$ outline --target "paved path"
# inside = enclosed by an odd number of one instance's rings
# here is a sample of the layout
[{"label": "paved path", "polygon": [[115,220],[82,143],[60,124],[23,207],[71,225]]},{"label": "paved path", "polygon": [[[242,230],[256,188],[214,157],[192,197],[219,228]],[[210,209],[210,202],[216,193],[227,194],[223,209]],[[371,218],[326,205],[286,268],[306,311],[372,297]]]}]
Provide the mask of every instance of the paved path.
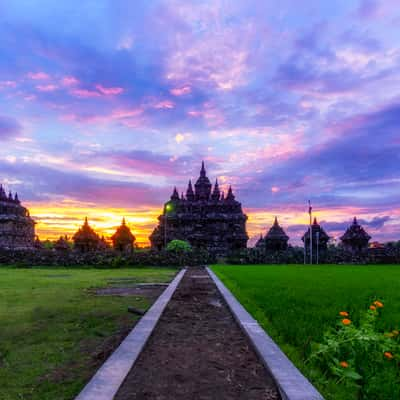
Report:
[{"label": "paved path", "polygon": [[231,400],[235,399],[268,400],[275,400],[280,398],[272,380],[250,346],[245,336],[237,325],[205,269],[201,268],[191,268],[186,273],[163,314],[152,336],[115,397],[116,400],[144,399],[149,400]]}]

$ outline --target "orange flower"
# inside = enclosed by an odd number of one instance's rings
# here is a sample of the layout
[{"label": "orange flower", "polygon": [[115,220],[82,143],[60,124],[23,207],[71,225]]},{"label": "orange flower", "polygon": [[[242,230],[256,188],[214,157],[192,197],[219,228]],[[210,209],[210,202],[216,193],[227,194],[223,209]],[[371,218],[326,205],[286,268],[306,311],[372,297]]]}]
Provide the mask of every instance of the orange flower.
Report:
[{"label": "orange flower", "polygon": [[374,305],[372,305],[368,308],[371,308],[369,309],[375,311],[376,310],[376,306]]},{"label": "orange flower", "polygon": [[342,322],[344,325],[350,325],[351,324],[351,320],[349,319],[343,319]]},{"label": "orange flower", "polygon": [[349,316],[348,312],[344,311],[340,311],[342,312],[339,312],[339,315],[347,317],[348,316]]},{"label": "orange flower", "polygon": [[379,301],[375,301],[373,304],[378,307],[381,308],[385,307],[384,306],[383,303]]},{"label": "orange flower", "polygon": [[349,364],[345,361],[341,361],[340,364],[343,368],[348,368]]},{"label": "orange flower", "polygon": [[389,359],[393,359],[394,357],[392,353],[390,352],[386,352],[385,351],[384,356]]}]

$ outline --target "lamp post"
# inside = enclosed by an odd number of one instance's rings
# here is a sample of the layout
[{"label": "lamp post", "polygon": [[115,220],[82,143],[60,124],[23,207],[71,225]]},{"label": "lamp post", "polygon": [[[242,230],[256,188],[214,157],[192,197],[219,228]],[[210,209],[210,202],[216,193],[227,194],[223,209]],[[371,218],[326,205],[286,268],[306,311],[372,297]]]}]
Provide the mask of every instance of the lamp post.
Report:
[{"label": "lamp post", "polygon": [[165,207],[164,222],[164,247],[166,250],[167,244],[167,220],[168,212],[172,210],[172,208],[173,208],[171,203],[167,203]]}]

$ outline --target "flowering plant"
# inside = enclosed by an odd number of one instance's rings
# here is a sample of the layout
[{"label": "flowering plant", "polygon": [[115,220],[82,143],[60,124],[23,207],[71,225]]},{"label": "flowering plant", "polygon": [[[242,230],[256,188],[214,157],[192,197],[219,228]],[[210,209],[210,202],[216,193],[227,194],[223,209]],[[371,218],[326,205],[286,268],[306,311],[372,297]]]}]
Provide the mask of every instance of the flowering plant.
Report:
[{"label": "flowering plant", "polygon": [[360,393],[360,399],[400,399],[400,370],[399,366],[400,356],[400,337],[398,329],[384,333],[376,331],[376,320],[384,306],[382,302],[377,300],[370,305],[357,326],[352,322],[350,314],[346,311],[339,311],[336,329],[330,329],[324,334],[322,343],[313,344],[311,355],[307,361],[319,366],[326,374],[335,376],[338,383],[344,384],[358,388]]}]

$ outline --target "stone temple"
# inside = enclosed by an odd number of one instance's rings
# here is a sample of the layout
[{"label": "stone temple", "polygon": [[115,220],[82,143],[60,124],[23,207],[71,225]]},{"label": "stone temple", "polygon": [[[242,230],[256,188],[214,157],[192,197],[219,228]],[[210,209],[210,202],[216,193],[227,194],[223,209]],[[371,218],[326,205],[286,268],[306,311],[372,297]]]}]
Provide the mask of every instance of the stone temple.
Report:
[{"label": "stone temple", "polygon": [[[312,242],[313,263],[318,261],[324,257],[327,251],[328,247],[328,243],[330,239],[329,235],[328,235],[318,222],[315,217],[313,223],[311,226],[312,234],[311,238]],[[302,240],[304,244],[306,249],[306,254],[308,258],[310,255],[310,227],[304,234],[301,240]]]},{"label": "stone temple", "polygon": [[265,237],[260,237],[256,244],[256,247],[262,250],[269,252],[276,252],[283,251],[287,250],[289,237],[286,234],[281,226],[279,224],[276,216],[274,222],[272,226],[269,230]]},{"label": "stone temple", "polygon": [[12,196],[11,191],[7,197],[4,188],[0,184],[0,249],[22,250],[31,249],[34,247],[35,235],[35,221],[30,217],[29,212],[26,208],[22,206],[18,198],[18,195]]},{"label": "stone temple", "polygon": [[246,224],[247,216],[243,213],[241,203],[237,202],[230,186],[226,196],[220,191],[217,180],[213,188],[207,176],[203,161],[199,177],[194,186],[194,191],[190,180],[185,196],[180,196],[175,188],[169,201],[164,204],[163,214],[159,216],[159,223],[150,236],[151,246],[156,249],[162,249],[170,241],[174,239],[187,240],[194,248],[205,249],[215,256],[225,256],[233,251],[246,248],[248,237],[246,230]]},{"label": "stone temple", "polygon": [[367,250],[369,241],[371,238],[370,236],[358,222],[356,217],[354,217],[353,222],[340,239],[341,239],[344,248],[349,251],[353,253],[360,253]]}]

